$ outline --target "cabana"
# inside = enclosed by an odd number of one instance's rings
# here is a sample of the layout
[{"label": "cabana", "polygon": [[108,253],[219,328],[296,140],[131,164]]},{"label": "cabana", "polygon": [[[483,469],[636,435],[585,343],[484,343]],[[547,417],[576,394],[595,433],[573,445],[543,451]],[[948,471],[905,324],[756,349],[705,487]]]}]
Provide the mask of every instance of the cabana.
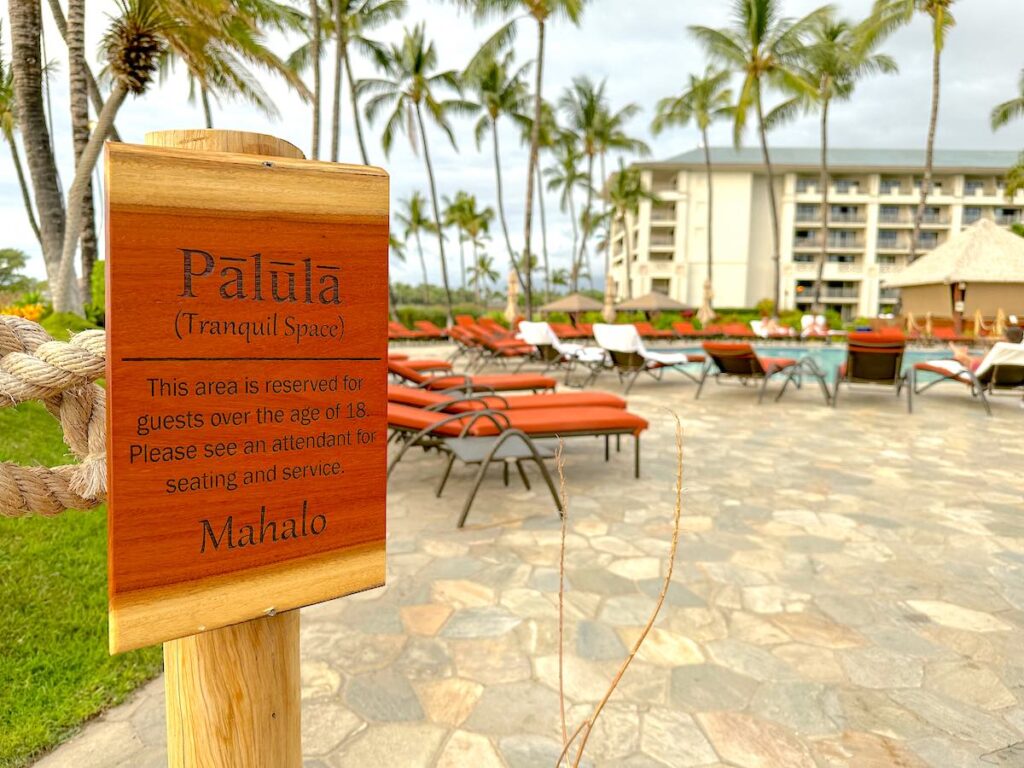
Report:
[{"label": "cabana", "polygon": [[643,312],[649,317],[651,313],[666,311],[681,311],[689,309],[686,305],[658,291],[653,291],[643,296],[621,302],[616,307],[617,311]]},{"label": "cabana", "polygon": [[885,287],[901,288],[903,312],[921,316],[929,314],[953,318],[955,334],[963,333],[963,318],[979,312],[986,317],[995,317],[1000,309],[1009,314],[1024,315],[1024,239],[1000,227],[988,219],[983,219],[953,237],[897,274],[885,281]]},{"label": "cabana", "polygon": [[558,313],[567,313],[575,326],[579,314],[586,312],[597,312],[602,310],[602,304],[596,300],[581,293],[573,293],[543,305],[540,309],[541,314]]}]

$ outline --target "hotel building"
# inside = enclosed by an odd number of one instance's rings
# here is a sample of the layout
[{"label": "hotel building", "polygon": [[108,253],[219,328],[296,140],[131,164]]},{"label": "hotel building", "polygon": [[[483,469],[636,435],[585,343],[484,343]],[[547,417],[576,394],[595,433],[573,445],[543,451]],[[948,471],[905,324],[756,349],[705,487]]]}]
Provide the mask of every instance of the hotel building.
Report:
[{"label": "hotel building", "polygon": [[[923,151],[839,149],[830,151],[829,227],[823,232],[818,148],[776,148],[771,151],[778,204],[781,247],[781,308],[798,308],[811,305],[823,237],[827,239],[827,260],[824,272],[823,303],[849,319],[889,312],[898,299],[898,290],[880,287],[886,276],[902,269],[907,262],[924,161]],[[657,195],[658,202],[642,201],[637,217],[630,216],[632,260],[630,270],[633,297],[657,290],[694,307],[700,306],[707,265],[707,191],[703,149],[699,148],[666,160],[636,163],[646,187]],[[772,230],[766,176],[759,147],[712,148],[714,306],[719,307],[750,307],[773,294]],[[978,150],[936,150],[932,183],[916,249],[919,256],[946,241],[954,233],[984,217],[1005,226],[1024,221],[1024,192],[1007,201],[1002,175],[1018,159],[1015,152]],[[625,223],[620,216],[612,223],[610,263],[617,299],[626,297]]]}]

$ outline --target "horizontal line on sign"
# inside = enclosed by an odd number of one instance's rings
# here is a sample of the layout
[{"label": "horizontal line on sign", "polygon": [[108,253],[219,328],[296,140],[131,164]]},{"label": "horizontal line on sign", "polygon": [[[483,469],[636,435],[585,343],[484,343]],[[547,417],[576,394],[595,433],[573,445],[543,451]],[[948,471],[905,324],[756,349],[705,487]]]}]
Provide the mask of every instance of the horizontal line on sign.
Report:
[{"label": "horizontal line on sign", "polygon": [[215,357],[211,356],[199,357],[175,357],[127,357],[121,358],[121,362],[152,362],[175,361],[330,361],[334,362],[345,361],[381,361],[382,357],[306,357],[300,356],[264,357]]}]

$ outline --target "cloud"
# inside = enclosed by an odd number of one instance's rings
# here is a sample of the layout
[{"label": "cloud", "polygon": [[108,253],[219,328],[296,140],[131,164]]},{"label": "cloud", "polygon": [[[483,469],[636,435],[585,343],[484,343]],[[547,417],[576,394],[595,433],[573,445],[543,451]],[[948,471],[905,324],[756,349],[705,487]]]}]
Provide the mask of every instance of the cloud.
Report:
[{"label": "cloud", "polygon": [[[696,130],[673,130],[656,139],[648,131],[656,100],[679,90],[688,72],[703,70],[705,54],[686,32],[689,24],[722,25],[727,19],[730,4],[672,0],[595,0],[588,5],[580,28],[558,20],[548,26],[544,79],[544,95],[553,101],[577,74],[607,80],[608,93],[615,109],[632,101],[644,108],[629,127],[651,145],[656,158],[673,155],[697,145]],[[1022,13],[1019,0],[987,0],[954,6],[959,24],[951,30],[943,61],[943,91],[937,143],[939,147],[1016,149],[1024,145],[1024,122],[993,135],[988,127],[988,114],[994,104],[1014,95],[1022,61],[1017,37]],[[930,29],[922,17],[894,35],[883,48],[900,63],[900,75],[864,81],[850,103],[837,105],[833,113],[832,145],[862,147],[920,147],[924,145],[930,96],[931,68]],[[427,128],[440,194],[451,196],[460,188],[476,195],[482,205],[495,205],[494,169],[490,143],[476,151],[469,119],[457,122],[458,152],[454,152],[440,132]],[[380,39],[399,41],[403,26],[422,21],[437,44],[442,68],[462,68],[498,22],[478,26],[448,3],[410,0],[408,18],[381,31]],[[145,131],[202,125],[201,111],[187,101],[188,90],[181,68],[142,99],[127,101],[116,123],[125,141],[141,142]],[[279,120],[269,120],[244,103],[228,101],[214,108],[216,127],[271,133],[309,150],[311,125],[310,111],[278,78],[260,77],[282,114]],[[0,208],[4,234],[0,247],[18,247],[33,255],[32,273],[42,278],[44,272],[39,250],[25,217],[8,152],[0,154]],[[415,190],[428,191],[422,156],[415,155],[401,136],[387,159],[379,146],[379,126],[365,126],[371,161],[387,168],[391,176],[392,206]],[[516,129],[506,124],[500,135],[509,227],[516,248],[521,248],[526,156]],[[64,185],[70,185],[72,174],[70,133],[67,124],[66,65],[62,63],[51,92],[56,129],[54,139]],[[570,223],[548,194],[549,247],[555,267],[567,265],[571,241]],[[817,123],[811,115],[775,131],[770,140],[780,146],[817,145]],[[89,8],[87,51],[94,52],[114,3],[99,0]],[[341,160],[356,161],[358,157],[349,98],[343,93]],[[535,56],[536,28],[528,19],[521,24],[515,50],[521,62]],[[63,59],[63,46],[46,8],[44,12],[49,57]],[[397,280],[418,282],[419,262],[411,252],[406,263],[393,268]],[[855,18],[868,12],[872,0],[844,0],[836,4],[842,13]],[[489,250],[503,269],[508,260],[496,220]],[[819,0],[792,0],[784,5],[789,16],[804,14],[820,4]],[[439,280],[436,240],[427,238],[424,245],[433,280]],[[712,130],[713,143],[729,144],[732,132],[724,124]],[[274,49],[285,54],[298,44],[297,39],[271,38]],[[324,95],[331,94],[331,50],[324,58]],[[330,108],[324,106],[322,153],[329,147]],[[354,62],[356,77],[373,76],[369,62]],[[457,244],[453,235],[447,247],[451,265],[457,264]]]}]

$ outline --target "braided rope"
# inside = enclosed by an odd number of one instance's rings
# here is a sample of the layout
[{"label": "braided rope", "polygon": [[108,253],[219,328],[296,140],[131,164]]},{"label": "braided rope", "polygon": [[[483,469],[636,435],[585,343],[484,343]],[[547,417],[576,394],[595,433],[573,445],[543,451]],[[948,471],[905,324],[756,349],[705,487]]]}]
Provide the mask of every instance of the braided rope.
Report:
[{"label": "braided rope", "polygon": [[65,442],[80,463],[55,467],[27,467],[0,461],[0,516],[21,516],[35,514],[53,516],[67,509],[93,508],[104,500],[106,491],[105,390],[94,383],[105,373],[106,344],[104,331],[86,331],[76,335],[67,343],[55,341],[38,324],[19,317],[0,315],[0,407],[8,407],[32,400],[41,400],[47,409],[61,424]]}]

